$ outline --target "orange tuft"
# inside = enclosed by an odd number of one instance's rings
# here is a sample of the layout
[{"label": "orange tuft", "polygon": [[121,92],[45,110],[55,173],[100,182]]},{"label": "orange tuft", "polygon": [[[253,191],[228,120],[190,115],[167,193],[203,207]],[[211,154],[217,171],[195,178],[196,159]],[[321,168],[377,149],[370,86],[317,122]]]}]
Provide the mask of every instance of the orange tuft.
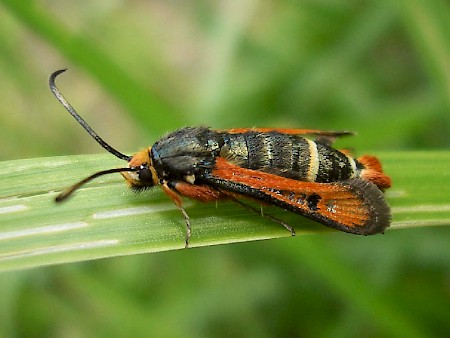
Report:
[{"label": "orange tuft", "polygon": [[391,178],[383,173],[382,166],[380,162],[376,157],[372,156],[365,155],[357,159],[365,167],[361,172],[360,177],[364,179],[373,183],[383,190],[391,187]]}]

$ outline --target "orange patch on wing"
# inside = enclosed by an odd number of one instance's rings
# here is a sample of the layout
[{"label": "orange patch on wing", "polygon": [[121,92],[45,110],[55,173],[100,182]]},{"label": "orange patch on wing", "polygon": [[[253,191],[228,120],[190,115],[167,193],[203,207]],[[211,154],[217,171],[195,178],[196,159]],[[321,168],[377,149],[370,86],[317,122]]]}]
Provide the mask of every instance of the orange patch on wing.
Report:
[{"label": "orange patch on wing", "polygon": [[217,158],[216,165],[213,175],[220,179],[244,185],[263,193],[274,200],[275,204],[318,221],[332,227],[348,232],[360,234],[371,234],[383,231],[389,224],[389,210],[382,198],[381,192],[371,183],[359,179],[330,183],[303,182],[236,166],[221,158]]}]

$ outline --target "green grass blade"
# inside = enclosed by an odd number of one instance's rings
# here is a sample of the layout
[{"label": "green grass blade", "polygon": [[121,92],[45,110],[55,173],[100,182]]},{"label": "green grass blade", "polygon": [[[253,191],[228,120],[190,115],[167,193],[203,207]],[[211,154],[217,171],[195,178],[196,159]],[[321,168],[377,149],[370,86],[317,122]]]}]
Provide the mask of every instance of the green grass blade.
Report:
[{"label": "green grass blade", "polygon": [[[168,197],[157,188],[141,194],[136,194],[127,189],[119,174],[102,177],[81,189],[66,203],[54,204],[54,198],[60,190],[96,171],[120,166],[119,162],[107,154],[32,159],[3,162],[0,171],[0,270],[7,270],[124,255],[180,249],[184,247],[185,226],[183,218]],[[392,229],[422,226],[450,225],[450,191],[446,185],[449,180],[450,152],[410,152],[406,153],[385,153],[380,156],[388,173],[393,177],[394,186],[386,194],[393,211]],[[283,237],[290,235],[284,228],[229,202],[219,202],[218,206],[186,201],[185,208],[190,216],[193,230],[191,241],[191,247]],[[329,231],[326,227],[279,209],[266,207],[265,211],[282,218],[295,225],[298,235]]]}]

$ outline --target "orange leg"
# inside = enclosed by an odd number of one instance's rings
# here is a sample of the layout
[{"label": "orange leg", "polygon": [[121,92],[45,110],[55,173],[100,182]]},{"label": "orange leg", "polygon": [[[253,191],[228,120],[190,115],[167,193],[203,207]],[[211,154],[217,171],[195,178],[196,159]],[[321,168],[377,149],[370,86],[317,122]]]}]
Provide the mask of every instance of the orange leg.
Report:
[{"label": "orange leg", "polygon": [[186,182],[181,181],[171,182],[164,181],[162,185],[161,185],[164,192],[170,197],[177,207],[181,212],[185,220],[186,226],[186,232],[185,247],[188,248],[191,235],[191,229],[190,220],[189,216],[185,210],[182,205],[182,200],[180,196],[181,195],[204,202],[214,201],[224,197],[219,191],[207,186],[194,185]]},{"label": "orange leg", "polygon": [[163,182],[162,187],[163,191],[169,196],[177,207],[181,212],[185,220],[186,226],[185,248],[188,248],[189,244],[189,240],[191,235],[191,228],[189,216],[186,212],[182,205],[182,201],[179,195],[174,191],[166,184],[169,182]]}]

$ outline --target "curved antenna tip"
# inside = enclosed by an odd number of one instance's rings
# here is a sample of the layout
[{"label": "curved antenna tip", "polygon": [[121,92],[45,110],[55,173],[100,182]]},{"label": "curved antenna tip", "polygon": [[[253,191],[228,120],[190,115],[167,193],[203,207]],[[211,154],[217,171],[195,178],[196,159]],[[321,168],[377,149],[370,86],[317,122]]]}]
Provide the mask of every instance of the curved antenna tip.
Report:
[{"label": "curved antenna tip", "polygon": [[55,71],[51,73],[50,77],[51,81],[52,79],[54,80],[57,76],[66,71],[67,71],[67,68],[62,68],[64,69],[60,69]]}]

